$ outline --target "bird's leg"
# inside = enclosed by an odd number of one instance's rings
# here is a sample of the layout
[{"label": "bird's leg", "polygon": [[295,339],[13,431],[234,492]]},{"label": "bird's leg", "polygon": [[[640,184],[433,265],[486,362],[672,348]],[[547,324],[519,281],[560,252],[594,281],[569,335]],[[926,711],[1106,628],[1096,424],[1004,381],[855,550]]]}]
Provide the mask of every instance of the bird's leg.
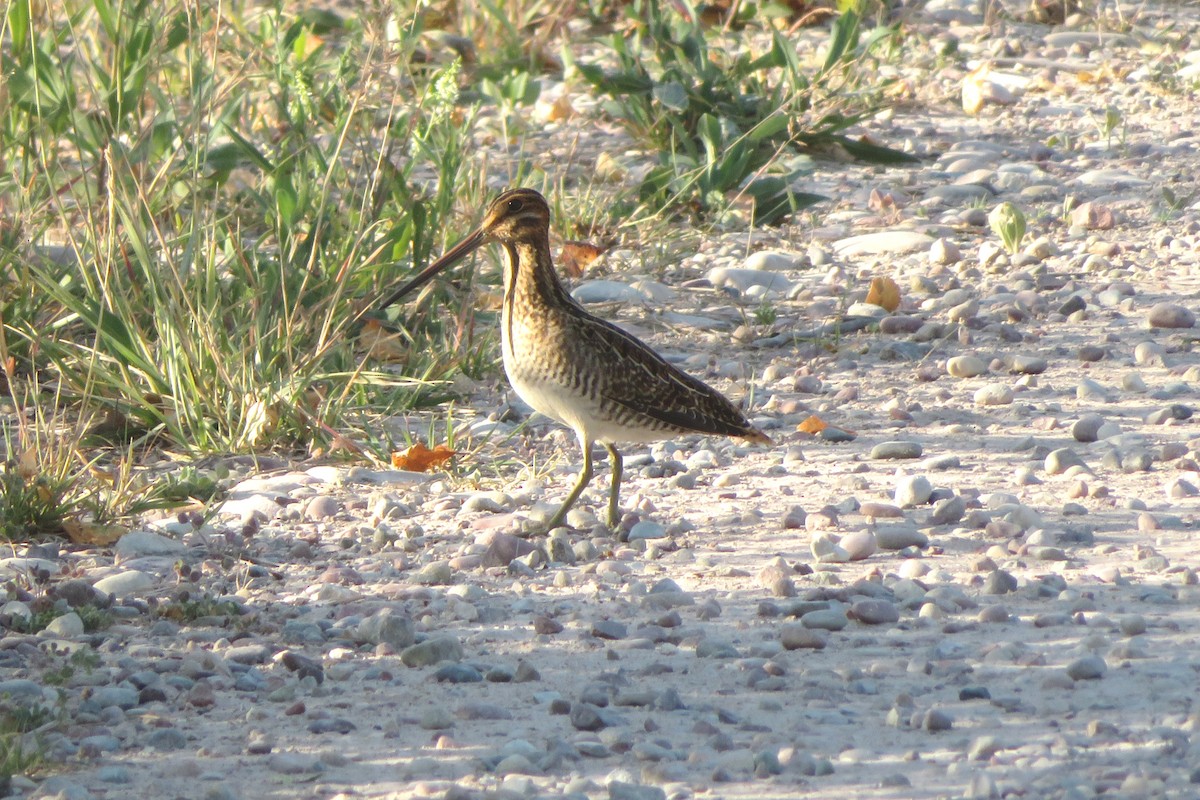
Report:
[{"label": "bird's leg", "polygon": [[615,530],[619,524],[620,518],[618,507],[619,491],[623,467],[622,457],[612,443],[605,443],[611,462],[612,480],[610,489],[608,509],[608,528]]},{"label": "bird's leg", "polygon": [[562,505],[547,524],[547,532],[562,524],[568,511],[582,493],[593,476],[593,461],[591,451],[591,441],[585,441],[581,436],[580,442],[583,450],[584,462],[576,484]]}]

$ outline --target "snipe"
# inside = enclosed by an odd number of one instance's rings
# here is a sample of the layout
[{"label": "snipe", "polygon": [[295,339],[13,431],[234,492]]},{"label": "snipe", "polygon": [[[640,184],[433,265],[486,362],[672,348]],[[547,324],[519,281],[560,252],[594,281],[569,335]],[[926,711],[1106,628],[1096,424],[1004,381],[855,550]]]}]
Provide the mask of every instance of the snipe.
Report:
[{"label": "snipe", "polygon": [[608,507],[608,525],[614,529],[619,521],[618,502],[623,463],[615,443],[655,441],[689,433],[733,436],[756,443],[771,444],[771,440],[749,422],[729,400],[704,383],[674,367],[633,336],[584,310],[564,289],[553,267],[549,239],[549,208],[542,194],[528,188],[505,191],[489,205],[481,226],[389,296],[381,307],[391,305],[488,242],[500,244],[503,255],[502,351],[505,370],[515,392],[533,408],[575,430],[585,458],[582,470],[570,494],[548,523],[548,529],[559,525],[593,476],[592,443],[603,442],[611,458],[612,476]]}]

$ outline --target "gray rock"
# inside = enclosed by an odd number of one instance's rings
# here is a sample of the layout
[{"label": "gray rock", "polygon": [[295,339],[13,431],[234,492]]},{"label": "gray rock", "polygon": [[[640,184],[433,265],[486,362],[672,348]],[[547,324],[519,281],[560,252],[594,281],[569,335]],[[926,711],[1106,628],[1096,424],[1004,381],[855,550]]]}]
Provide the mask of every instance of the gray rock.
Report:
[{"label": "gray rock", "polygon": [[181,555],[187,550],[183,543],[149,531],[141,530],[134,530],[128,532],[119,539],[114,548],[117,554],[127,559],[151,556],[166,556],[171,557]]},{"label": "gray rock", "polygon": [[272,656],[272,648],[262,643],[231,646],[222,652],[222,656],[229,661],[240,664],[263,664]]},{"label": "gray rock", "polygon": [[1012,403],[1014,399],[1014,394],[1011,388],[1002,384],[989,384],[977,389],[973,396],[973,400],[976,405],[987,406],[1007,405]]},{"label": "gray rock", "polygon": [[930,522],[935,525],[941,525],[954,524],[962,520],[966,511],[966,502],[960,495],[955,496],[938,501],[934,506],[933,511],[930,517]]},{"label": "gray rock", "polygon": [[574,729],[586,731],[595,731],[603,729],[606,725],[599,708],[589,703],[576,703],[571,707],[569,719]]},{"label": "gray rock", "polygon": [[457,638],[447,635],[443,635],[430,638],[406,648],[400,655],[401,661],[407,666],[415,668],[429,666],[445,661],[457,661],[463,658],[463,650]]},{"label": "gray rock", "polygon": [[974,378],[987,372],[987,364],[980,357],[969,355],[952,357],[946,361],[946,371],[950,376],[960,378]]},{"label": "gray rock", "polygon": [[1007,360],[1009,371],[1015,374],[1035,375],[1044,373],[1048,367],[1048,363],[1046,359],[1038,356],[1022,355],[1015,355]]},{"label": "gray rock", "polygon": [[1147,313],[1147,320],[1150,326],[1154,328],[1180,329],[1194,327],[1196,320],[1195,313],[1183,306],[1170,303],[1158,303],[1149,309]]},{"label": "gray rock", "polygon": [[849,611],[850,616],[867,625],[890,624],[898,622],[900,617],[899,611],[893,603],[882,599],[867,599],[854,602]]},{"label": "gray rock", "polygon": [[846,613],[842,608],[827,608],[808,612],[803,615],[800,620],[801,625],[807,628],[820,630],[837,631],[844,629],[850,623]]},{"label": "gray rock", "polygon": [[1087,414],[1082,417],[1073,424],[1071,429],[1072,435],[1076,441],[1087,443],[1098,441],[1098,433],[1101,427],[1105,424],[1105,420],[1102,416],[1095,414]]},{"label": "gray rock", "polygon": [[282,774],[293,775],[308,773],[317,773],[324,770],[324,766],[316,756],[307,754],[292,752],[278,752],[271,754],[267,761],[267,767],[270,771]]},{"label": "gray rock", "polygon": [[1107,665],[1103,658],[1093,655],[1088,655],[1072,661],[1066,668],[1067,675],[1074,680],[1091,680],[1100,678],[1107,672]]},{"label": "gray rock", "polygon": [[666,530],[664,526],[651,520],[639,520],[629,531],[627,537],[629,541],[656,539],[662,538],[666,536]]},{"label": "gray rock", "polygon": [[162,728],[153,731],[145,737],[145,744],[160,751],[172,751],[184,749],[187,745],[187,736],[177,728]]},{"label": "gray rock", "polygon": [[86,702],[99,708],[105,708],[114,706],[126,710],[136,707],[139,701],[138,693],[135,689],[116,686],[105,686],[97,688]]},{"label": "gray rock", "polygon": [[1110,399],[1108,389],[1093,379],[1087,378],[1082,378],[1076,388],[1076,398],[1080,400],[1087,400],[1103,402],[1108,402]]},{"label": "gray rock", "polygon": [[1048,453],[1045,460],[1045,471],[1051,475],[1057,475],[1066,472],[1071,466],[1087,466],[1082,458],[1069,448],[1059,448]]},{"label": "gray rock", "polygon": [[807,649],[823,649],[827,644],[828,638],[823,629],[806,627],[803,623],[786,623],[780,627],[780,642],[786,650]]},{"label": "gray rock", "polygon": [[357,641],[375,644],[385,643],[397,648],[406,648],[415,642],[415,627],[413,621],[406,616],[394,614],[391,608],[384,608],[374,615],[364,620],[356,627],[355,636]]},{"label": "gray rock", "polygon": [[925,547],[929,544],[928,536],[910,523],[880,525],[874,530],[878,548],[885,550],[902,550],[909,547]]},{"label": "gray rock", "polygon": [[998,595],[1010,593],[1016,591],[1018,584],[1017,579],[1011,574],[1003,570],[996,569],[989,573],[984,582],[983,593],[990,595]]},{"label": "gray rock", "polygon": [[874,446],[870,453],[870,458],[874,460],[887,460],[919,458],[923,452],[922,444],[915,442],[898,440],[882,442]]},{"label": "gray rock", "polygon": [[592,636],[600,639],[613,640],[625,639],[628,635],[628,631],[626,626],[618,621],[605,619],[607,620],[600,620],[593,624],[591,631]]},{"label": "gray rock", "polygon": [[1145,419],[1146,424],[1157,425],[1164,424],[1171,420],[1188,420],[1193,416],[1194,410],[1189,406],[1182,404],[1173,404],[1165,408],[1159,409],[1149,414]]},{"label": "gray rock", "polygon": [[924,475],[907,475],[898,478],[894,494],[894,501],[902,508],[909,508],[927,503],[933,490],[931,482]]},{"label": "gray rock", "polygon": [[939,709],[929,709],[923,716],[921,720],[921,727],[926,730],[932,732],[946,731],[952,729],[953,725],[953,719],[945,712]]},{"label": "gray rock", "polygon": [[612,779],[607,786],[610,800],[666,800],[666,794],[664,790],[656,786],[630,783]]},{"label": "gray rock", "polygon": [[155,584],[154,578],[147,573],[137,570],[126,570],[100,579],[93,585],[96,590],[121,597],[133,594],[152,588]]},{"label": "gray rock", "polygon": [[435,561],[427,564],[418,571],[412,578],[413,582],[423,585],[450,585],[453,581],[453,571],[448,562],[444,561]]},{"label": "gray rock", "polygon": [[434,672],[434,679],[439,682],[455,684],[483,682],[483,675],[475,668],[467,664],[452,663],[444,665]]},{"label": "gray rock", "polygon": [[84,626],[81,618],[76,612],[72,611],[51,620],[39,635],[66,638],[78,637],[84,633]]}]

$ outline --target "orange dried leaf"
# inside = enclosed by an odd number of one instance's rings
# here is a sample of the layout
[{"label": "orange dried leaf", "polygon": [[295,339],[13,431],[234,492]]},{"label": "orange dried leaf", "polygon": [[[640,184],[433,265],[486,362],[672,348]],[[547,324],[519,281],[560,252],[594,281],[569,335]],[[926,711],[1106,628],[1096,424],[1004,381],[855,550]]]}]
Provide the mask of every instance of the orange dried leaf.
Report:
[{"label": "orange dried leaf", "polygon": [[394,452],[391,458],[393,466],[398,469],[419,472],[426,472],[441,465],[458,453],[450,449],[444,444],[437,445],[432,450],[420,443],[416,443],[402,453]]},{"label": "orange dried leaf", "polygon": [[895,311],[900,305],[900,289],[896,282],[890,277],[876,277],[871,282],[866,299],[867,303],[882,307],[891,312]]},{"label": "orange dried leaf", "polygon": [[552,105],[548,116],[547,121],[554,122],[567,120],[576,115],[576,112],[570,101],[568,96],[565,94],[558,98]]},{"label": "orange dried leaf", "polygon": [[811,415],[798,425],[797,430],[801,432],[814,435],[819,433],[823,430],[828,427],[828,424],[815,415]]},{"label": "orange dried leaf", "polygon": [[121,538],[128,530],[126,527],[118,525],[108,525],[76,520],[63,520],[62,528],[72,542],[77,544],[103,546],[111,545]]},{"label": "orange dried leaf", "polygon": [[369,357],[385,363],[408,361],[410,347],[399,333],[390,332],[376,320],[368,319],[364,324],[358,340],[366,349]]},{"label": "orange dried leaf", "polygon": [[600,248],[587,242],[569,241],[563,244],[560,262],[565,273],[571,277],[579,277],[604,251]]}]

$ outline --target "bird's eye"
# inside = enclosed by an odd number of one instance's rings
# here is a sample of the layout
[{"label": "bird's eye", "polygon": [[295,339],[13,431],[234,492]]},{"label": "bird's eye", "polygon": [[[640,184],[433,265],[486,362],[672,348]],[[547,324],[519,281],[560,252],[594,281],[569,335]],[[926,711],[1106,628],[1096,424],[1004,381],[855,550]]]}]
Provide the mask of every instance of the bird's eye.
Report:
[{"label": "bird's eye", "polygon": [[522,201],[519,199],[512,199],[507,203],[507,208],[510,213],[514,213],[520,211],[522,208]]}]

